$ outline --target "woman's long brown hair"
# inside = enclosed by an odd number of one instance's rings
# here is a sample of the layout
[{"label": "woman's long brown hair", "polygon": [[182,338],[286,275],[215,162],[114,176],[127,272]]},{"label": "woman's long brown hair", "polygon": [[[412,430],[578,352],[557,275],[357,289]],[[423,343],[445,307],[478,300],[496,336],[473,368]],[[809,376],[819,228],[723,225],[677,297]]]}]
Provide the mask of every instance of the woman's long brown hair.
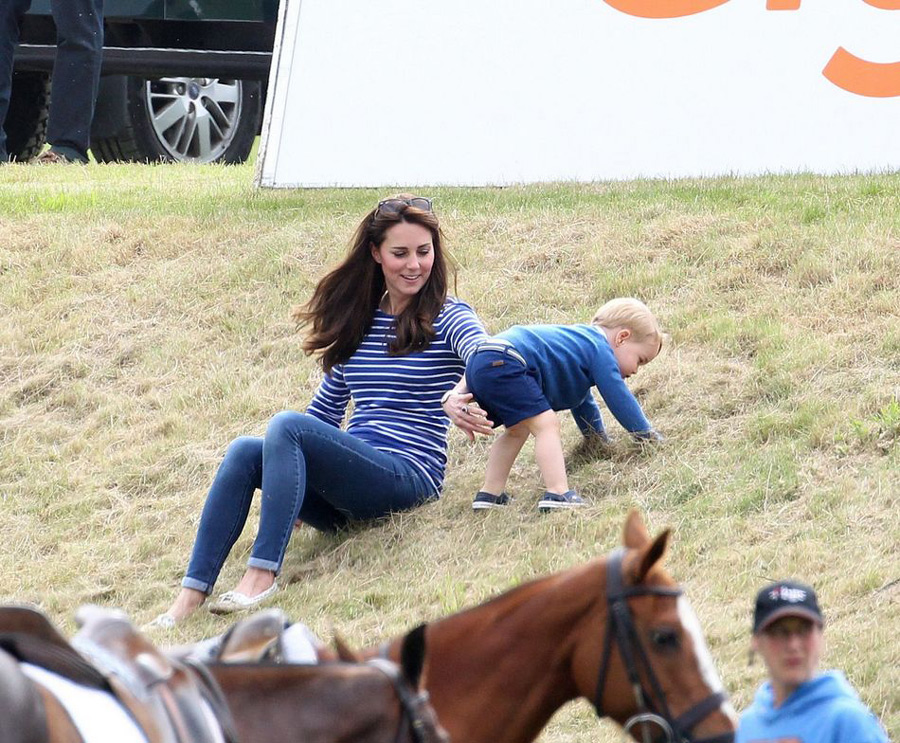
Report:
[{"label": "woman's long brown hair", "polygon": [[311,299],[304,305],[294,309],[292,315],[300,327],[309,329],[301,347],[308,354],[320,354],[320,361],[326,374],[336,365],[347,361],[357,350],[372,322],[386,289],[382,268],[372,257],[371,246],[381,247],[388,229],[402,221],[420,225],[430,230],[434,253],[434,261],[431,273],[424,286],[395,320],[395,337],[388,349],[390,355],[404,355],[427,348],[435,334],[433,323],[446,301],[448,282],[448,266],[444,255],[440,225],[434,213],[404,204],[398,211],[385,212],[375,209],[368,213],[357,228],[347,257],[318,283]]}]

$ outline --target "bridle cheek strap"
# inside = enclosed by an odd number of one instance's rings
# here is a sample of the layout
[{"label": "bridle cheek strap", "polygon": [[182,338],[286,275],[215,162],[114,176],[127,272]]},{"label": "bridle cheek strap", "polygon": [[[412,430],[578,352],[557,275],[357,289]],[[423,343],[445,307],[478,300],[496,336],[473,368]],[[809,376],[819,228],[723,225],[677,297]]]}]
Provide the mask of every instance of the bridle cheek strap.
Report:
[{"label": "bridle cheek strap", "polygon": [[411,737],[414,743],[426,743],[426,725],[421,714],[421,708],[430,701],[428,691],[413,691],[402,676],[396,664],[383,658],[375,658],[368,659],[366,664],[375,668],[380,671],[392,682],[400,704],[402,712],[397,733],[397,742],[401,743],[407,734]]},{"label": "bridle cheek strap", "polygon": [[635,701],[641,712],[651,711],[652,707],[639,676],[639,665],[636,654],[646,670],[656,697],[661,702],[666,720],[671,724],[671,718],[665,706],[664,696],[637,635],[627,601],[631,596],[651,595],[677,596],[681,594],[680,589],[644,586],[628,587],[624,586],[622,563],[625,551],[620,548],[610,554],[607,564],[607,595],[608,619],[602,659],[594,701],[598,716],[603,716],[602,695],[608,673],[614,639],[619,651],[629,682],[635,694]]},{"label": "bridle cheek strap", "polygon": [[[726,698],[723,692],[715,692],[673,720],[666,704],[664,695],[637,634],[627,601],[629,597],[644,595],[680,596],[680,589],[644,586],[628,587],[624,585],[622,563],[625,552],[621,547],[610,554],[607,564],[607,591],[608,619],[597,685],[593,701],[598,717],[603,717],[602,698],[607,678],[614,639],[618,649],[635,696],[638,713],[627,720],[624,726],[627,733],[636,725],[654,724],[662,730],[669,741],[695,743],[734,743],[733,732],[702,739],[693,739],[690,732],[697,724],[722,705]],[[648,696],[640,679],[639,665],[643,665],[653,693]],[[654,697],[662,709],[657,710],[653,703]]]}]

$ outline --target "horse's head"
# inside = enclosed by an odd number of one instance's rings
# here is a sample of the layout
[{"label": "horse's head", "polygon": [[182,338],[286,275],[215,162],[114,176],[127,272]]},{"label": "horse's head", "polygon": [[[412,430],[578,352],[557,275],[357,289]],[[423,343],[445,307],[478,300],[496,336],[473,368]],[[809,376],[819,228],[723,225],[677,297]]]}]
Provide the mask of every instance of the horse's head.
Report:
[{"label": "horse's head", "polygon": [[716,672],[697,618],[687,600],[662,566],[670,534],[668,529],[652,540],[636,510],[627,519],[624,534],[624,548],[613,553],[606,561],[606,578],[601,605],[605,607],[606,625],[604,636],[582,646],[575,656],[575,673],[582,694],[593,701],[599,715],[613,718],[638,740],[704,743],[725,743],[733,740],[736,718]]}]

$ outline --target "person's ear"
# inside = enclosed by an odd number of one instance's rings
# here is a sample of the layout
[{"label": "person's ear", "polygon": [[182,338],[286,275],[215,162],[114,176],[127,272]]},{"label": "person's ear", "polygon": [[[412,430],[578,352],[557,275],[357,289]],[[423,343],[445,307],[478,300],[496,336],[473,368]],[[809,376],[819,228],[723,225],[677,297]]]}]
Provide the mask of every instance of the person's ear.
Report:
[{"label": "person's ear", "polygon": [[372,256],[376,263],[382,264],[382,262],[379,250],[377,246],[373,242],[370,246],[370,251]]},{"label": "person's ear", "polygon": [[623,328],[617,331],[615,338],[615,343],[618,347],[620,345],[630,338],[632,334],[630,330],[631,329]]}]

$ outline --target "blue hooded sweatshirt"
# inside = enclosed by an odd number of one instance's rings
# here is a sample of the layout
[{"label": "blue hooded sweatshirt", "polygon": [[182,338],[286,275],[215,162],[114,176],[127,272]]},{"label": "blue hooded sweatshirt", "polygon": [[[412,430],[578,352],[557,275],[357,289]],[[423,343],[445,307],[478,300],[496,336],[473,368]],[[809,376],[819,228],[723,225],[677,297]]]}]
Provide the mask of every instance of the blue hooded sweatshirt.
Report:
[{"label": "blue hooded sweatshirt", "polygon": [[734,743],[889,743],[886,734],[875,716],[861,701],[842,673],[838,671],[827,671],[800,686],[777,708],[773,707],[774,696],[771,683],[767,682],[760,687],[750,707],[742,714]]}]

